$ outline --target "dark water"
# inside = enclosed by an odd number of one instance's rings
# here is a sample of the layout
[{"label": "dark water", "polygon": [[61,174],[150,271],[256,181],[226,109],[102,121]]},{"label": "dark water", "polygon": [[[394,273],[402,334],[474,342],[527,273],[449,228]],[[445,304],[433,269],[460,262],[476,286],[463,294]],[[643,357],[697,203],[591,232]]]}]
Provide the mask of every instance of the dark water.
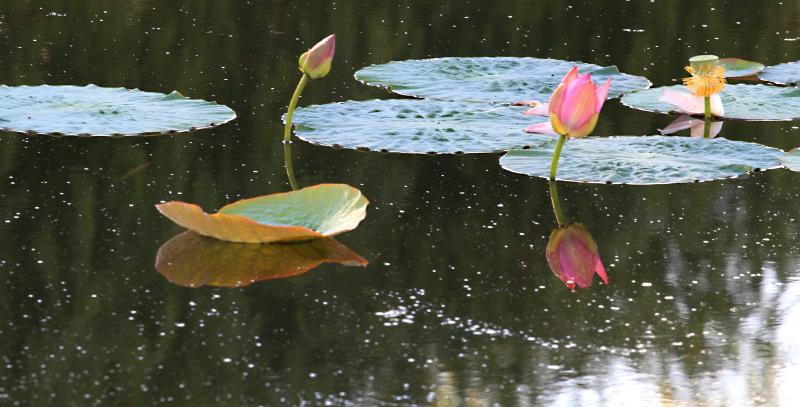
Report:
[{"label": "dark water", "polygon": [[[289,190],[284,170],[280,117],[298,77],[296,55],[330,32],[338,34],[337,55],[331,76],[311,83],[300,104],[393,96],[356,83],[351,76],[360,66],[409,58],[502,55],[548,57],[618,65],[626,72],[649,77],[656,85],[673,84],[689,56],[704,53],[742,57],[771,64],[800,59],[800,4],[795,1],[408,1],[82,1],[78,2],[6,0],[0,4],[0,82],[7,84],[96,84],[184,94],[226,103],[239,113],[239,119],[220,128],[188,135],[119,139],[59,138],[0,133],[0,405],[318,405],[797,406],[800,400],[800,252],[798,248],[800,183],[798,175],[779,169],[729,181],[655,187],[560,185],[564,210],[594,233],[612,283],[572,292],[550,272],[543,253],[554,220],[545,181],[502,172],[495,156],[408,156],[338,150],[296,142],[293,151],[299,183],[344,182],[359,187],[373,202],[361,227],[337,239],[370,261],[366,269],[327,264],[300,276],[257,283],[245,288],[186,288],[172,284],[153,267],[158,247],[182,230],[158,214],[153,204],[174,199],[196,202],[210,211],[236,199]],[[787,149],[800,145],[800,131],[796,122],[726,124],[721,136]],[[606,107],[595,135],[652,134],[670,118],[629,110],[612,100]]]}]

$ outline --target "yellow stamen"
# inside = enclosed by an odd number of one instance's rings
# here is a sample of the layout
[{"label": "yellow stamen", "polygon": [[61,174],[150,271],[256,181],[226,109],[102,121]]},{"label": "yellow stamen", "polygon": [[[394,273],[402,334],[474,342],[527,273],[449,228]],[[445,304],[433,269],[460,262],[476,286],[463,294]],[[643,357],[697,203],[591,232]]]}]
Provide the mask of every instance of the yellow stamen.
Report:
[{"label": "yellow stamen", "polygon": [[726,84],[725,75],[725,70],[723,66],[716,66],[711,72],[706,74],[702,73],[696,73],[694,69],[690,66],[688,66],[684,69],[693,76],[683,79],[683,83],[687,86],[694,95],[702,97],[706,97],[720,93]]}]

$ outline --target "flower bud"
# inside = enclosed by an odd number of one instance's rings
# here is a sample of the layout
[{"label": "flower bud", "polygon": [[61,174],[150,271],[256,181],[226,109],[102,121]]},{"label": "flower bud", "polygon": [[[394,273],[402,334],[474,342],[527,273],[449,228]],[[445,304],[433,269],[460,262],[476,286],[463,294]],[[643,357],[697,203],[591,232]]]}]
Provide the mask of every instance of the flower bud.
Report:
[{"label": "flower bud", "polygon": [[333,34],[320,41],[310,49],[301,55],[299,59],[299,67],[300,71],[307,75],[312,79],[322,78],[328,74],[330,70],[332,61],[335,51],[335,35]]}]

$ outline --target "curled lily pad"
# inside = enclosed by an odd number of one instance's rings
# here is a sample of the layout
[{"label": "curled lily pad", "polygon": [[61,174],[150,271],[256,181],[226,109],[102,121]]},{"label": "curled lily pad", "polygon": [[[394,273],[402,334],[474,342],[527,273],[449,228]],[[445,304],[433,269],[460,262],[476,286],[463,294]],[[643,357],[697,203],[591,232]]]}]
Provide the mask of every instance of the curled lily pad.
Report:
[{"label": "curled lily pad", "polygon": [[789,62],[767,67],[762,72],[758,74],[759,79],[777,84],[786,85],[793,85],[800,84],[800,61],[795,62]]},{"label": "curled lily pad", "polygon": [[207,101],[187,98],[176,92],[166,94],[121,88],[109,88],[92,85],[82,86],[61,85],[19,86],[10,87],[3,84],[0,88],[0,129],[15,132],[62,135],[111,136],[156,134],[189,131],[216,126],[232,120],[236,117],[235,112],[226,106]]},{"label": "curled lily pad", "polygon": [[309,240],[334,235],[354,229],[365,218],[368,201],[358,189],[344,184],[321,184],[294,191],[269,195],[237,201],[222,208],[215,214],[207,214],[197,205],[176,201],[156,205],[157,209],[165,216],[177,224],[202,235],[226,241],[248,243],[265,243]]},{"label": "curled lily pad", "polygon": [[355,73],[357,79],[369,85],[383,87],[402,95],[443,100],[500,103],[512,103],[522,100],[547,101],[555,88],[571,67],[577,66],[581,72],[591,73],[594,80],[601,83],[610,77],[613,82],[609,95],[610,99],[631,91],[648,88],[652,84],[646,78],[622,73],[614,66],[607,67],[591,64],[552,59],[509,57],[449,57],[431,59],[395,61],[380,65],[373,65],[362,69]]},{"label": "curled lily pad", "polygon": [[796,148],[786,153],[782,158],[781,156],[781,161],[785,167],[793,171],[800,172],[800,148]]},{"label": "curled lily pad", "polygon": [[342,244],[331,238],[322,238],[304,242],[298,242],[267,244],[248,244],[224,242],[202,236],[191,231],[186,231],[169,240],[159,249],[156,260],[156,269],[170,281],[175,284],[190,287],[199,287],[204,285],[226,287],[241,287],[260,281],[290,277],[305,273],[324,263],[337,263],[349,266],[366,266],[369,262]]},{"label": "curled lily pad", "polygon": [[294,120],[296,135],[303,140],[322,145],[389,152],[412,153],[489,153],[527,146],[543,137],[524,133],[524,129],[530,124],[547,121],[544,117],[522,115],[524,108],[483,104],[429,100],[392,99],[388,100],[353,101],[311,106],[297,110]]},{"label": "curled lily pad", "polygon": [[[722,138],[711,139],[667,136],[648,136],[644,137],[620,136],[604,138],[570,139],[564,146],[557,174],[558,180],[592,183],[615,183],[639,185],[687,183],[737,177],[752,171],[781,167],[779,159],[785,153],[781,150],[750,142],[732,141]],[[503,168],[512,172],[548,179],[555,141],[551,141],[536,148],[510,151],[499,160]]]},{"label": "curled lily pad", "polygon": [[[735,119],[773,121],[800,119],[800,89],[770,86],[759,84],[735,84],[726,86],[720,94],[725,113],[725,118]],[[642,110],[663,113],[676,112],[675,107],[659,100],[666,88],[679,91],[686,91],[685,87],[681,85],[654,88],[626,94],[622,99],[622,103],[630,107]]]},{"label": "curled lily pad", "polygon": [[738,78],[752,76],[762,71],[766,67],[763,64],[756,62],[735,58],[720,58],[718,63],[725,68],[725,76],[728,78]]}]

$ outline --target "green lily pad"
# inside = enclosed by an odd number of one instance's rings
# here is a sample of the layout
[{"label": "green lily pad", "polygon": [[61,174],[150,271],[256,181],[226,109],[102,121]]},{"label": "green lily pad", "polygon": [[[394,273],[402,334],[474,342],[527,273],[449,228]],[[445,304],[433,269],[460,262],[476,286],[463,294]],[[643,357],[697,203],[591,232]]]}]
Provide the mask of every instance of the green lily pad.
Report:
[{"label": "green lily pad", "polygon": [[174,201],[156,205],[157,209],[165,216],[177,224],[202,235],[226,241],[245,243],[266,243],[309,240],[336,235],[356,228],[365,217],[368,201],[358,189],[344,184],[321,184],[294,191],[268,195],[237,201],[222,208],[215,214],[207,214],[197,205],[178,201]]},{"label": "green lily pad", "polygon": [[[725,118],[733,119],[774,121],[800,119],[800,89],[773,86],[758,84],[735,84],[726,86],[720,94],[725,111]],[[670,89],[687,92],[687,88],[682,85],[674,85],[674,86],[654,88],[626,94],[622,99],[623,104],[633,108],[647,111],[663,113],[676,112],[676,107],[658,100],[664,89]]]},{"label": "green lily pad", "polygon": [[757,76],[762,80],[783,85],[793,85],[800,84],[800,61],[795,62],[789,62],[767,67]]},{"label": "green lily pad", "polygon": [[800,172],[800,148],[796,148],[786,153],[782,158],[781,156],[781,161],[785,167],[793,171]]},{"label": "green lily pad", "polygon": [[745,60],[737,58],[720,58],[719,62],[725,69],[726,78],[737,78],[753,76],[765,69],[765,65],[757,62]]},{"label": "green lily pad", "polygon": [[[617,136],[619,137],[576,139],[568,140],[563,149],[557,175],[558,180],[591,183],[614,183],[638,185],[687,183],[737,177],[752,171],[781,167],[780,157],[785,153],[781,150],[754,143],[727,140],[722,138],[709,139],[665,136]],[[510,151],[500,159],[501,166],[508,171],[538,177],[549,178],[550,165],[556,142],[553,140],[537,148]]]},{"label": "green lily pad", "polygon": [[259,281],[291,277],[308,272],[323,263],[337,263],[349,266],[366,266],[369,262],[333,238],[322,238],[304,242],[272,244],[249,244],[225,242],[205,237],[191,231],[185,231],[174,237],[160,247],[156,259],[156,269],[172,283],[188,287],[214,286],[223,287],[243,287]]},{"label": "green lily pad", "polygon": [[11,87],[2,85],[0,89],[0,130],[16,132],[61,135],[84,135],[101,136],[146,135],[189,131],[216,126],[232,120],[236,117],[235,112],[226,106],[202,100],[186,98],[177,92],[166,94],[119,88],[106,88],[93,85],[81,86],[62,85],[18,86]]},{"label": "green lily pad", "polygon": [[387,152],[412,153],[483,153],[498,152],[531,145],[545,137],[522,132],[526,127],[534,123],[548,121],[546,117],[522,115],[524,108],[486,104],[439,101],[434,100],[391,99],[387,100],[353,101],[312,106],[297,109],[294,119],[296,135],[301,139],[320,145]]},{"label": "green lily pad", "polygon": [[443,100],[500,103],[512,103],[523,100],[548,101],[552,93],[563,77],[573,66],[578,66],[581,73],[591,73],[594,81],[600,84],[610,77],[613,81],[608,98],[618,97],[627,92],[648,88],[652,84],[646,78],[622,73],[614,66],[607,67],[591,64],[550,59],[508,57],[450,57],[418,60],[395,61],[380,65],[373,65],[359,70],[355,75],[357,79],[369,85],[384,87],[398,94],[410,96]]}]

